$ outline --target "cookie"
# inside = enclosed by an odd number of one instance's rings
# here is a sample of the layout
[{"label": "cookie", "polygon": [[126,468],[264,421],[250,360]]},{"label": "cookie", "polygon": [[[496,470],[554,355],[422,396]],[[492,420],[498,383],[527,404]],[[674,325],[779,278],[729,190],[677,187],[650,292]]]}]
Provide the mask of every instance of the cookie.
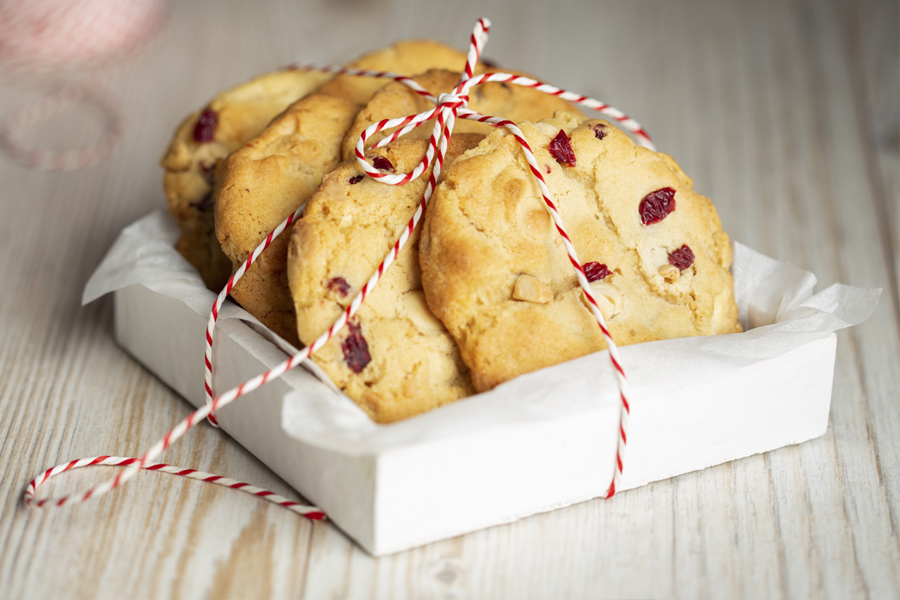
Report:
[{"label": "cookie", "polygon": [[[217,235],[223,251],[237,267],[274,228],[313,194],[324,176],[340,163],[340,141],[358,110],[358,105],[347,100],[320,93],[313,93],[293,104],[270,124],[261,135],[230,155],[225,161],[215,209]],[[287,231],[275,239],[246,273],[232,292],[235,299],[261,322],[288,341],[297,344],[296,329],[285,270],[288,238]]]},{"label": "cookie", "polygon": [[270,120],[293,102],[332,79],[332,75],[288,69],[260,76],[220,94],[205,107],[186,118],[178,128],[161,163],[165,170],[164,185],[170,211],[182,233],[175,247],[200,273],[207,287],[218,292],[225,284],[232,271],[232,263],[222,252],[214,232],[213,189],[217,163],[263,130]]},{"label": "cookie", "polygon": [[[551,117],[558,111],[563,111],[582,114],[574,105],[560,98],[527,87],[497,82],[491,82],[473,87],[469,94],[468,108],[485,115],[502,117],[515,122],[524,121],[535,121]],[[433,108],[434,104],[402,83],[393,81],[376,92],[358,114],[344,140],[343,155],[345,161],[353,157],[358,139],[367,127],[382,120],[421,113]],[[411,78],[434,95],[450,92],[459,82],[460,74],[452,71],[434,69]],[[494,130],[492,125],[464,119],[457,119],[453,133],[479,133],[485,136]],[[433,120],[421,125],[403,137],[429,139],[433,128]],[[371,135],[366,142],[371,147],[396,129],[390,129]],[[518,72],[510,71],[514,74],[525,75]]]},{"label": "cookie", "polygon": [[[341,76],[292,105],[258,136],[230,155],[223,165],[221,183],[217,188],[215,214],[216,233],[222,249],[235,267],[239,266],[278,224],[305,202],[316,189],[324,176],[341,162],[341,143],[360,107],[358,102],[366,100],[371,91],[386,84],[388,80]],[[295,318],[286,276],[287,230],[261,256],[232,291],[233,298],[264,324],[288,341],[297,344]],[[404,42],[362,58],[349,66],[356,68],[389,71],[415,75],[408,70],[464,64],[465,54],[433,42]]]},{"label": "cookie", "polygon": [[[638,147],[622,132],[603,120],[591,120],[559,113],[556,118],[520,126],[533,150],[616,343],[621,345],[677,337],[740,332],[729,269],[731,258],[729,240],[710,200],[694,192],[692,182],[669,156]],[[605,340],[587,306],[564,247],[541,198],[541,194],[518,143],[506,130],[498,130],[449,167],[430,204],[419,247],[427,304],[455,338],[477,390],[482,392],[517,376],[606,348]]]},{"label": "cookie", "polygon": [[[377,422],[386,423],[412,416],[467,396],[474,391],[465,366],[449,333],[427,308],[421,283],[417,246],[419,228],[415,229],[397,258],[342,331],[311,356],[330,378]],[[294,227],[288,255],[288,275],[296,312],[299,340],[308,345],[328,329],[367,282],[418,207],[431,171],[404,185],[386,185],[365,175],[355,160],[345,162],[327,176],[309,202],[302,218]],[[406,172],[413,169],[427,149],[427,141],[402,139],[368,153],[378,168]],[[446,164],[483,137],[476,134],[454,135],[449,142]]]}]

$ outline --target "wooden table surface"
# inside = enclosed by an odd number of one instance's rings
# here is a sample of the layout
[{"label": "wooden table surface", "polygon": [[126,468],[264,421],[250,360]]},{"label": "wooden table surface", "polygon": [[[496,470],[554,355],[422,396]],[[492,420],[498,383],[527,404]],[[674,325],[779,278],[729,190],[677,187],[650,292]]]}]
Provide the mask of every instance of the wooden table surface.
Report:
[{"label": "wooden table surface", "polygon": [[[0,158],[0,282],[0,466],[0,597],[61,598],[307,597],[312,598],[900,598],[900,289],[900,64],[898,4],[891,0],[515,2],[467,2],[453,9],[422,1],[252,2],[199,0],[175,4],[160,38],[118,72],[105,89],[127,114],[126,137],[110,159],[92,168],[66,172],[33,171]],[[635,116],[716,204],[726,230],[738,241],[818,274],[821,287],[836,282],[884,289],[878,308],[868,322],[839,334],[830,425],[824,437],[625,492],[609,502],[600,499],[374,560],[328,522],[315,524],[245,494],[147,472],[114,493],[93,502],[58,510],[25,509],[21,491],[40,470],[71,459],[101,454],[138,455],[189,412],[189,405],[115,346],[109,298],[81,308],[80,291],[121,227],[164,204],[160,158],[178,121],[221,89],[292,62],[339,63],[397,39],[427,36],[463,48],[477,16],[494,20],[486,57],[610,103]],[[225,434],[201,425],[162,457],[166,462],[221,473],[296,497],[295,492]],[[77,112],[37,128],[31,138],[37,145],[66,145],[95,134],[91,120]],[[73,493],[110,476],[110,469],[84,469],[53,480],[41,495]],[[0,113],[5,114],[35,98],[32,92],[3,80]]]}]

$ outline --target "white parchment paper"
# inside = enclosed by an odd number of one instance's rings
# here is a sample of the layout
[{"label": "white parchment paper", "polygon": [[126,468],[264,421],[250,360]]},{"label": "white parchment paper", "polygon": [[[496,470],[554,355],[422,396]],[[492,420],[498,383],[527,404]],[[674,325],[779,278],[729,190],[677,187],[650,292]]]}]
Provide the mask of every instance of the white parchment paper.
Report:
[{"label": "white parchment paper", "polygon": [[[735,292],[745,333],[650,342],[621,348],[622,362],[630,381],[633,403],[696,383],[698,376],[713,382],[729,378],[729,373],[782,355],[834,331],[860,323],[873,312],[880,292],[836,284],[814,294],[816,279],[813,274],[765,256],[735,242],[733,266]],[[337,391],[332,394],[305,394],[302,389],[284,398],[282,427],[293,438],[353,455],[387,450],[417,441],[464,435],[503,423],[515,426],[552,417],[572,415],[619,402],[606,351],[601,352],[512,380],[491,391],[396,424],[376,425],[354,403]],[[195,309],[208,311],[216,296],[204,287],[195,270],[172,248],[179,232],[167,214],[160,211],[149,215],[124,229],[85,287],[83,303],[139,282],[162,294],[178,297]],[[225,303],[221,319],[241,319],[288,353],[292,347],[260,325],[253,317],[232,303]],[[176,295],[172,283],[187,280],[196,284],[187,296],[180,285]],[[306,367],[333,388],[327,378],[312,362]]]}]

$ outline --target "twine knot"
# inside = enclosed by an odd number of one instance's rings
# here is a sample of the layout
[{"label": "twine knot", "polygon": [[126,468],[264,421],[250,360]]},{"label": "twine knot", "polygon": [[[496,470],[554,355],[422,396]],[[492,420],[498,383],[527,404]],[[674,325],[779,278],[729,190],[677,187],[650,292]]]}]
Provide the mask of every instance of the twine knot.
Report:
[{"label": "twine knot", "polygon": [[442,93],[437,98],[437,104],[438,108],[451,109],[467,108],[469,99],[468,95],[460,95],[453,93]]}]

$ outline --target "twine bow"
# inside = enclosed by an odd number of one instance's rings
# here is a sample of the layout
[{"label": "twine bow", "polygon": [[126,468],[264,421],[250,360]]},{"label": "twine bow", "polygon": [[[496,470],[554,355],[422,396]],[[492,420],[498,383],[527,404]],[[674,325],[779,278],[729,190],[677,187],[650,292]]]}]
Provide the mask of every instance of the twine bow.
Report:
[{"label": "twine bow", "polygon": [[[622,473],[629,411],[627,378],[619,360],[618,350],[607,328],[586,276],[529,144],[521,130],[510,120],[480,114],[468,108],[469,92],[475,86],[489,82],[503,82],[532,88],[590,108],[614,119],[644,147],[654,149],[649,137],[635,120],[607,104],[557,88],[530,78],[506,73],[490,73],[474,76],[474,70],[487,39],[490,23],[487,19],[479,19],[473,31],[464,72],[460,81],[452,91],[435,96],[410,78],[399,74],[332,67],[316,69],[337,74],[387,78],[403,83],[435,104],[434,108],[419,114],[395,119],[386,119],[370,126],[360,136],[355,151],[357,161],[368,175],[388,185],[402,185],[419,177],[431,166],[428,183],[416,211],[379,267],[328,330],[308,346],[272,369],[234,388],[214,397],[212,386],[212,349],[215,327],[222,305],[233,287],[271,242],[300,216],[304,206],[299,207],[268,235],[231,277],[213,305],[206,333],[205,374],[206,405],[192,413],[137,459],[101,457],[77,460],[49,469],[30,482],[25,492],[25,504],[35,506],[60,506],[70,501],[84,501],[112,490],[133,477],[142,469],[160,470],[213,482],[225,478],[151,462],[195,425],[238,398],[258,388],[306,360],[344,327],[396,258],[423,215],[442,170],[449,138],[458,117],[507,128],[519,143],[542,194],[546,207],[563,242],[583,293],[606,341],[620,395],[620,424],[614,475],[605,497],[609,498],[615,494]],[[408,173],[384,173],[368,163],[365,155],[366,141],[375,133],[392,128],[399,128],[374,145],[381,148],[432,119],[435,121],[427,149],[419,163]],[[69,469],[101,464],[127,467],[114,477],[82,493],[54,499],[35,500],[37,487],[53,476]],[[325,515],[315,507],[302,506],[279,497],[278,503],[310,518],[319,519]],[[228,487],[251,490],[258,496],[274,501],[274,493],[237,482],[232,485]]]}]

